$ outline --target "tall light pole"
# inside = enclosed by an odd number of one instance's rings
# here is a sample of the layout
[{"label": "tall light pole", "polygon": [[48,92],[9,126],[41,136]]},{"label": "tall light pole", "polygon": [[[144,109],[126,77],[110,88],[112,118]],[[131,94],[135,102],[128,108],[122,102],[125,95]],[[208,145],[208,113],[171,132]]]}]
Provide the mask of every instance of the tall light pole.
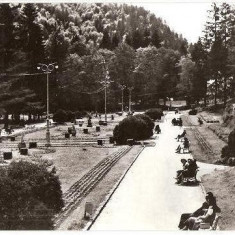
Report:
[{"label": "tall light pole", "polygon": [[105,122],[107,122],[107,87],[109,83],[108,79],[109,81],[109,72],[106,68],[105,81]]},{"label": "tall light pole", "polygon": [[47,121],[46,138],[46,142],[45,146],[48,147],[52,146],[51,145],[50,140],[50,136],[49,119],[49,75],[53,70],[59,68],[57,67],[59,66],[54,64],[56,63],[44,64],[39,63],[37,67],[38,70],[41,70],[47,74],[47,118],[46,123]]},{"label": "tall light pole", "polygon": [[105,64],[105,60],[103,57],[102,61],[103,67],[104,65],[105,75],[105,80],[100,83],[103,83],[104,84],[105,98],[105,108],[104,106],[105,112],[105,122],[107,122],[107,89],[109,82],[110,84],[109,78],[110,78],[108,69],[107,68]]},{"label": "tall light pole", "polygon": [[133,89],[133,87],[130,87],[128,88],[129,92],[129,113],[131,113],[131,93]]},{"label": "tall light pole", "polygon": [[124,111],[124,104],[123,99],[124,93],[123,95],[124,91],[124,89],[127,87],[124,85],[119,85],[120,89],[121,87],[122,95],[122,115]]}]

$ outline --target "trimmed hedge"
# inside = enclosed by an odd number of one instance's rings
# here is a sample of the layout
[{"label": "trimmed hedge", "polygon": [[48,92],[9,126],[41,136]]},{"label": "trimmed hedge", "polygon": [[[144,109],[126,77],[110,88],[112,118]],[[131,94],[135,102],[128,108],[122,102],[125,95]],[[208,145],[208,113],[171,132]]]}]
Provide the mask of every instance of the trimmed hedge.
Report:
[{"label": "trimmed hedge", "polygon": [[162,115],[163,117],[163,113],[162,109],[158,108],[154,108],[147,110],[145,113],[146,115],[150,117],[150,118],[154,120],[159,119],[161,119]]},{"label": "trimmed hedge", "polygon": [[146,139],[152,136],[153,134],[153,130],[154,124],[148,116],[144,115],[137,115],[133,116],[129,116],[122,120],[119,124],[115,126],[113,133],[114,139],[115,140],[117,144],[125,144],[127,143],[127,139],[141,140]]}]

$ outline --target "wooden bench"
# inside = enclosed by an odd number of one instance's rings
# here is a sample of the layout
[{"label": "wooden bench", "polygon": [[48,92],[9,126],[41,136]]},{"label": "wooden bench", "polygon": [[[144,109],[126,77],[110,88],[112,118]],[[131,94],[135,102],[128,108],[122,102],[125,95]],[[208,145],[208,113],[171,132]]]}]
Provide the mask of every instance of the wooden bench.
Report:
[{"label": "wooden bench", "polygon": [[193,183],[197,183],[198,181],[196,177],[197,175],[198,170],[199,172],[198,167],[195,171],[195,174],[192,176],[187,177],[183,177],[182,183],[180,184]]},{"label": "wooden bench", "polygon": [[183,153],[185,153],[187,151],[189,154],[190,152],[189,146],[187,147],[183,147]]},{"label": "wooden bench", "polygon": [[218,226],[218,223],[221,218],[221,216],[219,213],[215,218],[212,225],[209,224],[211,223],[200,223],[200,227],[199,230],[217,230]]}]

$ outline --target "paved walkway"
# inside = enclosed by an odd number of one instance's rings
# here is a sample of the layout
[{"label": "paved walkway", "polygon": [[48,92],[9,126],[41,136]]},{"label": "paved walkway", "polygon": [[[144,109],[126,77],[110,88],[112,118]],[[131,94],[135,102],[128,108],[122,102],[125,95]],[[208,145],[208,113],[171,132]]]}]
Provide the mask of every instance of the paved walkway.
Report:
[{"label": "paved walkway", "polygon": [[[166,115],[164,122],[160,124],[162,132],[156,140],[156,146],[145,148],[120,185],[104,209],[91,228],[91,230],[178,230],[178,224],[181,213],[192,212],[200,206],[205,199],[200,186],[180,186],[175,183],[175,179],[176,171],[182,168],[180,158],[191,158],[190,154],[176,154],[175,150],[178,144],[174,138],[184,129],[177,127],[172,127],[171,122],[172,118],[176,116],[171,112]],[[215,165],[210,165],[205,168],[206,164],[198,164],[204,173],[208,173],[214,169]]]}]

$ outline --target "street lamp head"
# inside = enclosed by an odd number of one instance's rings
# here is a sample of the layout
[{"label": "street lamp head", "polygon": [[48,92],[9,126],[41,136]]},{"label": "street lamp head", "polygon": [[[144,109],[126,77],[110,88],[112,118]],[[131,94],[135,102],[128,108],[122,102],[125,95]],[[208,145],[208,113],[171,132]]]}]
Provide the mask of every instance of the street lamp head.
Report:
[{"label": "street lamp head", "polygon": [[37,66],[37,70],[40,70],[42,68],[39,66]]},{"label": "street lamp head", "polygon": [[57,65],[55,65],[55,69],[58,69],[60,67]]}]

